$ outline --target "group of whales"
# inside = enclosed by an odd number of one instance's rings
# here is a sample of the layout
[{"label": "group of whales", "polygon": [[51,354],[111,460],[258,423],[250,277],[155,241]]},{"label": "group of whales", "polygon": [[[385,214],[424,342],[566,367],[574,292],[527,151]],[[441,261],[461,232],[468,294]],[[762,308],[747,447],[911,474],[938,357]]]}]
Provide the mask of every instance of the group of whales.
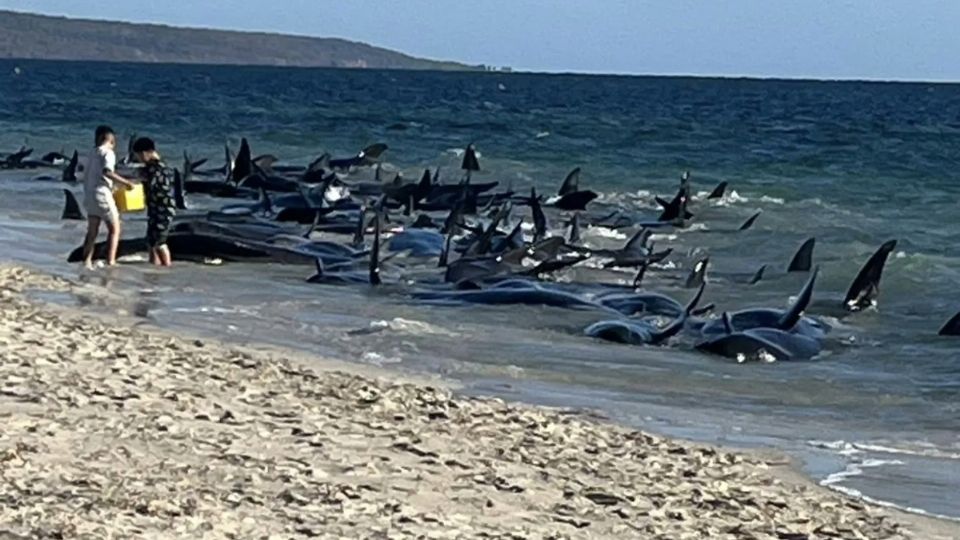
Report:
[{"label": "group of whales", "polygon": [[[804,360],[820,354],[831,327],[819,318],[806,316],[820,269],[813,265],[814,238],[804,241],[787,266],[787,273],[809,273],[803,288],[787,309],[755,308],[709,316],[716,306],[699,307],[706,290],[709,259],[700,259],[678,282],[695,292],[687,305],[642,287],[645,273],[669,257],[672,249],[655,250],[653,231],[685,227],[694,218],[690,175],[685,172],[672,199],[655,198],[661,210],[657,216],[636,216],[622,208],[597,212],[587,209],[599,194],[580,188],[581,168],[571,170],[553,197],[497,189],[499,182],[476,183],[471,178],[481,167],[473,144],[463,150],[461,181],[445,185],[440,179],[440,170],[427,170],[417,182],[405,182],[401,174],[382,182],[380,157],[387,149],[386,144],[374,144],[347,158],[333,158],[326,154],[305,166],[283,165],[274,155],[253,156],[248,141],[243,139],[235,156],[227,145],[223,167],[203,169],[207,160],[193,160],[185,153],[183,166],[175,172],[174,198],[179,209],[167,241],[177,257],[184,260],[308,264],[316,268],[310,283],[392,285],[419,302],[437,304],[540,305],[594,311],[604,318],[586,327],[586,335],[613,342],[651,346],[666,344],[682,333],[691,337],[696,350],[735,359]],[[883,269],[897,242],[885,242],[863,265],[836,311],[853,314],[876,305]],[[635,278],[628,285],[561,283],[544,279],[591,259],[593,268],[636,269]],[[23,149],[0,160],[0,168],[64,168],[59,178],[68,183],[77,181],[78,157],[52,153],[37,161],[29,161],[30,149]],[[621,249],[594,249],[582,242],[582,230],[592,227],[636,230]],[[213,212],[187,209],[187,197],[198,194],[215,198],[246,199],[251,202],[228,204]],[[83,219],[82,211],[71,190],[65,189],[64,219]],[[121,240],[120,256],[145,252],[144,238]],[[942,327],[939,335],[960,336],[960,312]],[[550,234],[548,213],[564,222],[562,235]],[[375,167],[373,181],[353,181],[356,171]],[[745,283],[751,285],[763,281],[767,266],[761,266]],[[723,199],[727,182],[721,182],[705,199]],[[512,219],[517,207],[527,207],[532,227],[524,228],[526,216]],[[752,214],[737,230],[748,231],[761,215]],[[79,247],[67,257],[72,263],[82,259]],[[105,245],[97,244],[96,257],[104,256]],[[391,254],[381,257],[381,239]],[[42,175],[36,179],[56,179],[58,175]]]}]

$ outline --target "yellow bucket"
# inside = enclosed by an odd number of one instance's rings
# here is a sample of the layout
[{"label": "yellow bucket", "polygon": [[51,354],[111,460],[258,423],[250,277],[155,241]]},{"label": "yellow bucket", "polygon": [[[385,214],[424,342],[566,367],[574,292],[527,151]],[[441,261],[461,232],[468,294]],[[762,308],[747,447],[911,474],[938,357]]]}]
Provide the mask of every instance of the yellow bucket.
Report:
[{"label": "yellow bucket", "polygon": [[113,194],[118,210],[123,213],[127,213],[140,211],[145,208],[145,204],[144,189],[142,184],[138,183],[131,189],[119,188]]}]

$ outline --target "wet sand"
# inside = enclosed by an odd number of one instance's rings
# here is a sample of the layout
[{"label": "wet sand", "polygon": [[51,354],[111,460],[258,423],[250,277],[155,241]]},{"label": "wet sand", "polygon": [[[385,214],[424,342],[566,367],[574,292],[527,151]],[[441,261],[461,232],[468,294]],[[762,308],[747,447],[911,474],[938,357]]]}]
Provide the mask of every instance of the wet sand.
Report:
[{"label": "wet sand", "polygon": [[[957,538],[960,530],[953,524],[874,507],[815,486],[795,473],[784,458],[678,441],[603,422],[584,413],[456,396],[446,385],[287,351],[250,349],[165,333],[124,312],[108,315],[114,293],[12,266],[0,268],[0,538],[658,538],[666,539]],[[70,292],[99,305],[101,314],[42,303],[29,295],[36,291]]]}]

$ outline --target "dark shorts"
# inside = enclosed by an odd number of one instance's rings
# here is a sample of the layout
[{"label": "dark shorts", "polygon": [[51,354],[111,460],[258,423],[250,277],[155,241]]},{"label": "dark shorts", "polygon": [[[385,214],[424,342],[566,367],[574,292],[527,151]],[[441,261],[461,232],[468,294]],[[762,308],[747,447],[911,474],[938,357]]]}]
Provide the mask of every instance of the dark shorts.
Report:
[{"label": "dark shorts", "polygon": [[170,227],[171,219],[155,218],[148,218],[147,233],[147,243],[150,248],[157,248],[166,245]]}]

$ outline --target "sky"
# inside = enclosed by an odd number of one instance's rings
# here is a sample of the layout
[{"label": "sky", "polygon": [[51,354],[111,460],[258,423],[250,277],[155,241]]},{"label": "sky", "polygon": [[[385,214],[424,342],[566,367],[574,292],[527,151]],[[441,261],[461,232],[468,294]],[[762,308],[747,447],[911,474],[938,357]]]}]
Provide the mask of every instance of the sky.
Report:
[{"label": "sky", "polygon": [[960,81],[960,0],[640,0],[121,0],[0,0],[0,8],[68,16],[227,29],[270,31],[362,41],[417,56],[534,71],[681,75],[703,75],[842,79]]}]

